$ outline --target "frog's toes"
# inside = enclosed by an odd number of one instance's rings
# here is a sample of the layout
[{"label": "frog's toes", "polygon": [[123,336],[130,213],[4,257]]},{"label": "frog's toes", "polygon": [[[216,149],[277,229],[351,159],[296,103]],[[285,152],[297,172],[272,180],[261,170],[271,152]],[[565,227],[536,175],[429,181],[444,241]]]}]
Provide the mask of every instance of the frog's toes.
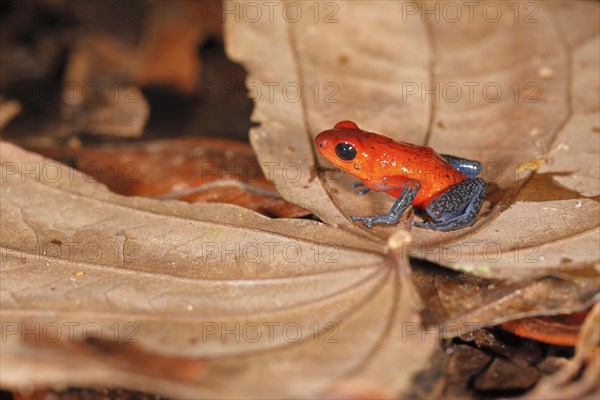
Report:
[{"label": "frog's toes", "polygon": [[381,216],[377,215],[375,215],[371,217],[351,217],[349,218],[353,221],[362,221],[362,222],[367,228],[371,229],[375,224],[380,224],[388,222],[383,220],[382,221]]},{"label": "frog's toes", "polygon": [[371,189],[367,187],[366,186],[363,182],[355,182],[348,185],[352,188],[357,188],[362,187],[362,189],[355,192],[353,192],[357,195],[361,195],[361,196],[369,192]]},{"label": "frog's toes", "polygon": [[375,224],[393,224],[397,223],[398,218],[391,215],[377,215],[369,217],[350,217],[354,221],[362,221],[364,225],[368,228],[372,228]]},{"label": "frog's toes", "polygon": [[372,228],[378,221],[377,222],[377,217],[367,217],[355,216],[350,218],[352,219],[350,220],[357,221],[362,221],[365,227],[370,228]]},{"label": "frog's toes", "polygon": [[434,229],[434,224],[430,222],[426,222],[410,221],[410,224],[417,227],[427,229]]}]

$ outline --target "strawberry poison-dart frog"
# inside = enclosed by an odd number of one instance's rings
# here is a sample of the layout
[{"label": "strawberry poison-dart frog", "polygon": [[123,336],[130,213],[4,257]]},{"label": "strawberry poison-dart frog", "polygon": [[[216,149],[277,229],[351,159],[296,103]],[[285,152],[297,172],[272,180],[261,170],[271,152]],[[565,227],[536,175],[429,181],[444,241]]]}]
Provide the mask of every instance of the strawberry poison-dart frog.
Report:
[{"label": "strawberry poison-dart frog", "polygon": [[437,153],[432,148],[394,141],[387,137],[360,129],[353,121],[343,121],[336,124],[334,128],[320,133],[315,138],[316,149],[327,159],[341,169],[363,181],[352,186],[367,186],[356,194],[363,195],[370,190],[383,191],[397,198],[388,214],[350,218],[361,221],[369,228],[376,224],[395,224],[406,209],[411,205],[424,210],[431,220],[424,222],[411,222],[414,226],[443,231],[450,231],[466,227],[473,224],[482,205],[486,190],[486,182],[481,178],[475,178],[482,170],[479,162]]}]

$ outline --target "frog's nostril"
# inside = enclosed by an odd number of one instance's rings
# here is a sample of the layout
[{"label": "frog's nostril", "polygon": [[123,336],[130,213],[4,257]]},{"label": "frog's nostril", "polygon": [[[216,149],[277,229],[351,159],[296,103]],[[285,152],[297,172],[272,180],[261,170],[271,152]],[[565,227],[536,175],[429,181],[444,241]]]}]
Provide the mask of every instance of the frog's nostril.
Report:
[{"label": "frog's nostril", "polygon": [[323,144],[321,143],[319,143],[319,147],[323,147]]}]

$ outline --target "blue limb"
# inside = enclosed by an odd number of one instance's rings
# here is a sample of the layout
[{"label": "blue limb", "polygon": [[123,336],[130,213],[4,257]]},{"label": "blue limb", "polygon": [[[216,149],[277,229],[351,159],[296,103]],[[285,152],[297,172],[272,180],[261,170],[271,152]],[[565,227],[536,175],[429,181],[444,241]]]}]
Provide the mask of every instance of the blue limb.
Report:
[{"label": "blue limb", "polygon": [[396,224],[401,216],[412,203],[421,187],[420,183],[414,181],[414,183],[406,185],[400,195],[396,200],[388,213],[383,215],[376,215],[368,217],[355,216],[350,218],[354,221],[363,221],[364,225],[369,228],[376,224]]},{"label": "blue limb", "polygon": [[[369,192],[371,189],[367,187],[355,192],[356,195],[363,195]],[[356,182],[350,184],[350,187],[354,188],[366,186],[363,182]]]},{"label": "blue limb", "polygon": [[482,167],[481,163],[477,161],[465,159],[445,154],[440,154],[451,166],[467,176],[469,179],[473,179],[481,173]]},{"label": "blue limb", "polygon": [[431,202],[427,207],[425,211],[432,220],[431,222],[418,222],[412,221],[411,224],[417,227],[442,231],[449,231],[459,229],[473,225],[479,212],[484,200],[487,183],[481,177],[476,179],[463,181],[447,189],[436,199]]}]

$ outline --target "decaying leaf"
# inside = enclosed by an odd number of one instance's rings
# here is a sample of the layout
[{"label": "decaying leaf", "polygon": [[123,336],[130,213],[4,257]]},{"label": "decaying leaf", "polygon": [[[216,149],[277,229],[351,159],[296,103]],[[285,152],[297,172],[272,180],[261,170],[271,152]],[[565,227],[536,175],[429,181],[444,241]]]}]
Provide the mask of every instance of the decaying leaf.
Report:
[{"label": "decaying leaf", "polygon": [[523,339],[496,328],[487,328],[443,342],[441,350],[437,352],[428,369],[421,372],[415,380],[412,397],[421,398],[514,398],[524,394],[534,386],[538,380],[548,376],[548,380],[553,379],[552,375],[568,363],[572,353],[569,348],[550,346],[536,341]]},{"label": "decaying leaf", "polygon": [[[189,95],[199,90],[201,73],[200,58],[198,52],[198,46],[211,35],[216,38],[221,38],[219,14],[215,2],[204,1],[167,4],[157,3],[148,6],[146,18],[142,22],[140,42],[137,46],[108,34],[101,35],[86,32],[72,44],[64,73],[61,109],[61,123],[57,135],[84,134],[136,137],[141,135],[149,116],[149,105],[139,87],[152,85],[169,87]],[[140,12],[135,5],[122,6],[129,11],[127,17]]]},{"label": "decaying leaf", "polygon": [[[468,332],[525,317],[546,315],[552,316],[586,309],[600,299],[600,282],[596,277],[550,276],[525,279],[517,282],[483,278],[434,266],[417,263],[412,267],[412,279],[428,310],[424,315],[424,323],[444,337],[454,337]],[[531,339],[544,338],[543,332],[537,332],[537,325],[529,325],[529,331],[523,331],[521,336]],[[577,328],[574,328],[574,336],[577,337]]]},{"label": "decaying leaf", "polygon": [[290,217],[299,217],[308,216],[308,212],[283,200],[270,183],[263,175],[251,147],[243,142],[212,139],[190,139],[185,139],[145,142],[141,144],[129,144],[96,146],[71,149],[62,147],[38,147],[29,149],[46,156],[73,166],[98,181],[104,184],[112,191],[123,195],[185,200],[191,202],[201,201],[234,204],[256,211],[267,216]]},{"label": "decaying leaf", "polygon": [[[77,386],[118,386],[182,397],[224,397],[305,396],[328,392],[342,382],[359,380],[393,395],[407,388],[413,373],[422,368],[434,343],[421,340],[418,312],[420,302],[409,281],[401,278],[400,269],[383,257],[382,249],[358,236],[314,221],[287,219],[272,220],[236,206],[205,203],[187,203],[118,196],[81,173],[3,142],[0,149],[2,167],[1,294],[3,332],[1,385],[11,388],[57,384]],[[160,373],[142,361],[151,355],[157,356],[170,372]],[[132,354],[142,362],[134,363],[122,354]],[[23,334],[35,330],[33,337]],[[56,328],[62,332],[57,341]]]},{"label": "decaying leaf", "polygon": [[[295,85],[302,94],[300,101],[291,101],[283,91],[279,102],[258,94],[253,119],[261,125],[251,130],[251,140],[265,171],[273,171],[273,182],[284,198],[310,211],[324,221],[350,231],[359,230],[370,237],[385,238],[398,229],[408,229],[409,212],[397,228],[379,227],[367,231],[360,223],[350,223],[349,216],[387,212],[394,199],[382,193],[354,196],[349,176],[330,172],[333,167],[317,155],[312,144],[314,135],[344,119],[354,120],[364,129],[381,133],[402,141],[433,146],[438,152],[479,160],[484,166],[482,175],[489,183],[488,200],[475,226],[450,233],[412,228],[415,246],[412,255],[443,265],[490,277],[513,279],[545,274],[559,267],[567,273],[598,274],[600,251],[597,246],[600,222],[598,163],[597,130],[598,118],[598,52],[599,30],[596,20],[599,3],[571,2],[535,2],[535,22],[513,16],[509,3],[498,4],[500,19],[492,24],[482,12],[456,21],[423,19],[417,7],[408,14],[406,2],[340,2],[335,24],[315,24],[310,21],[239,23],[227,20],[228,54],[249,69],[248,88],[257,92],[272,83]],[[539,169],[533,180],[552,173],[542,197],[525,195],[528,179]],[[327,84],[332,86],[334,102],[312,95],[316,87],[324,89]],[[293,181],[289,176],[290,164],[299,171],[301,179]],[[470,15],[466,5],[457,5],[463,15]],[[302,11],[310,14],[310,3],[304,3]],[[567,189],[571,196],[561,197]]]},{"label": "decaying leaf", "polygon": [[136,137],[142,134],[149,115],[149,106],[139,87],[129,80],[130,70],[128,55],[134,51],[133,47],[128,47],[107,36],[84,37],[75,44],[70,55],[64,78],[62,113],[64,129],[68,133],[83,133],[131,137]]},{"label": "decaying leaf", "polygon": [[570,346],[575,346],[577,342],[583,321],[588,314],[588,310],[584,311],[550,317],[540,316],[525,318],[507,322],[502,324],[502,328],[519,336],[533,339],[559,345]]}]

